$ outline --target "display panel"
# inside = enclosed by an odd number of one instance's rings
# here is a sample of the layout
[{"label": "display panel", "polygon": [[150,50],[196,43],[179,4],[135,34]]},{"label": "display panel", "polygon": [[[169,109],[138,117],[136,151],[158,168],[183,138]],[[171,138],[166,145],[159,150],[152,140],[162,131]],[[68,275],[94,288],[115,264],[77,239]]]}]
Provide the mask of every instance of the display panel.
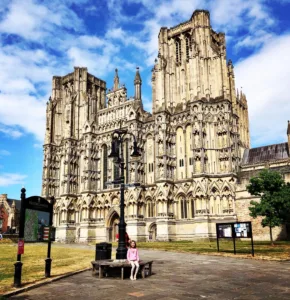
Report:
[{"label": "display panel", "polygon": [[25,211],[25,215],[24,236],[24,240],[27,242],[43,242],[44,240],[44,227],[49,226],[50,214],[51,213],[37,210],[30,209],[26,209]]},{"label": "display panel", "polygon": [[232,225],[230,224],[218,224],[218,237],[221,238],[232,238]]},{"label": "display panel", "polygon": [[236,237],[243,238],[249,238],[251,237],[250,224],[248,223],[235,223],[234,225],[235,235]]}]

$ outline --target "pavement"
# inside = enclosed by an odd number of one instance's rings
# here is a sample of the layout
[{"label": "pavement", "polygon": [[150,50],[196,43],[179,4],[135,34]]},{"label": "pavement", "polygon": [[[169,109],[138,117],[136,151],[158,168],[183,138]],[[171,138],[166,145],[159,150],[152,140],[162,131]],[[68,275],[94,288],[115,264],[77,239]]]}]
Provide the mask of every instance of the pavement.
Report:
[{"label": "pavement", "polygon": [[152,276],[132,281],[128,278],[122,281],[118,278],[106,278],[100,279],[92,275],[91,271],[86,271],[42,286],[14,296],[8,299],[39,299],[43,300],[48,299],[79,299],[84,300],[89,299],[115,300],[131,299],[150,300],[171,300],[180,299],[184,300],[203,299],[213,299],[224,300],[233,299],[240,300],[273,299],[277,300],[290,299],[290,287],[289,282],[290,262],[279,262],[233,258],[201,255],[150,250],[139,250],[140,256],[142,260],[154,259]]}]

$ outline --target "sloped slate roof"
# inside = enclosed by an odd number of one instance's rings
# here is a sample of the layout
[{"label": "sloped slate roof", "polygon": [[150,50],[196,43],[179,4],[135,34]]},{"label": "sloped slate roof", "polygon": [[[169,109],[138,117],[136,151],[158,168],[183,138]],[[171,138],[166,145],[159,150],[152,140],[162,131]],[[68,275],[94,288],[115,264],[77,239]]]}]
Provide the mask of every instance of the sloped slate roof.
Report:
[{"label": "sloped slate roof", "polygon": [[7,199],[7,202],[11,208],[14,200],[15,201],[15,205],[16,209],[20,211],[21,205],[21,201],[20,200],[12,199]]},{"label": "sloped slate roof", "polygon": [[277,160],[289,158],[289,154],[288,143],[280,143],[282,144],[277,144],[271,145],[255,148],[250,149],[246,149],[243,156],[242,165],[255,164],[256,164],[269,161]]}]

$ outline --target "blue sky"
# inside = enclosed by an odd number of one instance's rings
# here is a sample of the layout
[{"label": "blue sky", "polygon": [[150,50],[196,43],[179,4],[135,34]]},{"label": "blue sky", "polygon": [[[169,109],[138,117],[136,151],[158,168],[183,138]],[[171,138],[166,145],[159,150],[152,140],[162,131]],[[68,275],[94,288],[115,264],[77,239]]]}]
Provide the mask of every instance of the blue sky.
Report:
[{"label": "blue sky", "polygon": [[120,82],[126,84],[129,96],[133,95],[133,82],[136,66],[140,67],[143,84],[143,102],[146,109],[151,111],[151,71],[157,52],[157,36],[161,26],[171,27],[189,19],[194,9],[208,9],[211,14],[211,23],[214,30],[225,32],[227,41],[227,58],[234,62],[237,88],[242,88],[248,99],[250,120],[251,143],[253,147],[286,141],[286,131],[287,121],[290,117],[290,98],[288,89],[290,77],[290,0],[163,0],[37,0],[1,0],[0,15],[0,193],[7,193],[9,198],[19,199],[21,186],[26,186],[28,196],[40,194],[41,188],[42,158],[42,146],[45,129],[45,104],[50,95],[52,76],[72,72],[74,66],[87,66],[90,73],[107,81],[108,89],[112,86],[115,67],[119,69]]}]

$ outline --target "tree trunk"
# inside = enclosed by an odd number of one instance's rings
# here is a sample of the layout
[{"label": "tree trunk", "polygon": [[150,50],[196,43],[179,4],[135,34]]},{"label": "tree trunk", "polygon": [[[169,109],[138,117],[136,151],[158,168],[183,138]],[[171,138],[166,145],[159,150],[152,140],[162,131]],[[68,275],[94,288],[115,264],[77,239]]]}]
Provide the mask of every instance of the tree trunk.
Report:
[{"label": "tree trunk", "polygon": [[274,246],[273,239],[272,230],[272,226],[268,227],[270,228],[270,235],[271,245]]}]

